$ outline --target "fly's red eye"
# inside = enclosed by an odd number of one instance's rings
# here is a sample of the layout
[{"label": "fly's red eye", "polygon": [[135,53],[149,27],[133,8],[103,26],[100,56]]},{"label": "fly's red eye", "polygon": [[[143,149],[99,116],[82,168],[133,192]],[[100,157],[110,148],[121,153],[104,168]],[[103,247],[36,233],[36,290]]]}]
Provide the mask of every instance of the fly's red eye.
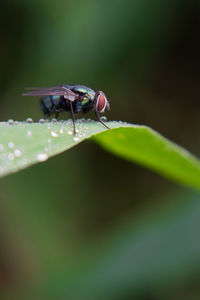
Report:
[{"label": "fly's red eye", "polygon": [[98,112],[104,112],[106,107],[108,103],[108,101],[105,95],[102,91],[99,91],[99,93],[97,97],[96,106]]}]

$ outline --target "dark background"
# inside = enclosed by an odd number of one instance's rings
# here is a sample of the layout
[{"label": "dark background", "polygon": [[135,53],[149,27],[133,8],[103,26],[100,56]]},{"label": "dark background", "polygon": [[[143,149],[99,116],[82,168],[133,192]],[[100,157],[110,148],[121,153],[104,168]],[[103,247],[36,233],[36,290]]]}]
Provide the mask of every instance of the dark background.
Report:
[{"label": "dark background", "polygon": [[[105,91],[111,103],[111,112],[107,113],[108,120],[121,120],[133,123],[148,125],[195,154],[200,156],[200,141],[199,137],[200,121],[200,84],[200,5],[198,1],[168,0],[101,1],[85,0],[68,1],[22,0],[8,1],[0,0],[0,82],[1,120],[24,120],[29,117],[36,121],[42,116],[37,98],[22,98],[23,88],[29,86],[52,86],[64,83],[73,83],[82,84]],[[87,141],[69,151],[28,169],[0,180],[0,294],[7,299],[14,299],[31,291],[43,288],[46,296],[50,285],[54,286],[53,276],[58,282],[64,271],[68,276],[72,273],[78,274],[80,265],[87,264],[88,256],[97,256],[112,236],[112,230],[116,230],[116,235],[123,235],[119,228],[125,223],[131,221],[134,226],[140,220],[145,229],[149,227],[145,221],[150,212],[165,212],[171,207],[178,207],[177,212],[181,210],[186,201],[192,204],[193,192],[167,180],[152,172],[106,153],[94,143]],[[200,267],[194,272],[190,270],[183,282],[182,276],[177,276],[173,283],[164,280],[162,286],[149,284],[148,289],[140,289],[135,299],[200,299],[199,281]],[[127,295],[125,291],[121,299],[133,299],[135,292],[134,283]],[[176,245],[175,251],[185,251]],[[93,112],[85,117],[95,118]],[[63,113],[61,119],[70,117]],[[200,231],[197,225],[195,235]]]}]

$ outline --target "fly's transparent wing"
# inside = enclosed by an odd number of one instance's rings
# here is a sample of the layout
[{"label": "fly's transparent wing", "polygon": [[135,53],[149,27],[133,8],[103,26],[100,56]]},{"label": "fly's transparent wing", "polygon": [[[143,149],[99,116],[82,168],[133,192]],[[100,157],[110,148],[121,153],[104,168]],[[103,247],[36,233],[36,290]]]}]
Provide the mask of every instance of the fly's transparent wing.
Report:
[{"label": "fly's transparent wing", "polygon": [[26,92],[21,95],[25,96],[62,96],[66,99],[70,101],[74,101],[78,98],[78,94],[75,93],[69,89],[64,85],[60,86],[58,86],[47,88],[49,87],[37,87],[25,88],[31,91]]}]

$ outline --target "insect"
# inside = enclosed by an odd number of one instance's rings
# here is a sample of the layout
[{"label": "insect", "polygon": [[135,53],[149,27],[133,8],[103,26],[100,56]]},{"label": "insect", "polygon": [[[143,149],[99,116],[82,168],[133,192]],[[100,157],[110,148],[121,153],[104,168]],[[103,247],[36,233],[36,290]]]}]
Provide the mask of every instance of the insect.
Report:
[{"label": "insect", "polygon": [[23,93],[23,96],[42,96],[40,100],[40,107],[44,114],[45,118],[46,118],[54,114],[57,119],[61,111],[70,111],[71,113],[73,124],[74,134],[76,134],[75,121],[75,113],[81,112],[86,113],[92,110],[95,110],[96,117],[100,123],[104,125],[107,129],[111,129],[101,120],[99,113],[103,113],[106,109],[110,110],[109,102],[105,94],[101,91],[95,91],[92,89],[83,85],[71,85],[63,84],[63,85],[51,87],[39,87],[25,88],[30,91]]}]

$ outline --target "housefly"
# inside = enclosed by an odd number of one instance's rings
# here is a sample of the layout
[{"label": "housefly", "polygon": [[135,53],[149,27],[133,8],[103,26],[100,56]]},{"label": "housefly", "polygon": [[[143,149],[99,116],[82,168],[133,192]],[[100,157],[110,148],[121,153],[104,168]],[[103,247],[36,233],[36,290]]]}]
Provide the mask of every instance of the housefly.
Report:
[{"label": "housefly", "polygon": [[62,84],[64,85],[49,87],[39,87],[25,88],[30,91],[23,93],[23,96],[41,96],[40,103],[40,107],[46,119],[53,114],[55,114],[55,118],[58,118],[60,112],[65,111],[70,111],[71,113],[73,123],[74,133],[76,133],[75,122],[75,113],[80,113],[78,112],[86,113],[92,110],[94,110],[97,118],[100,123],[104,125],[107,129],[111,129],[101,120],[99,113],[102,113],[106,110],[110,110],[109,102],[105,94],[101,91],[95,91],[92,89],[83,85]]}]

